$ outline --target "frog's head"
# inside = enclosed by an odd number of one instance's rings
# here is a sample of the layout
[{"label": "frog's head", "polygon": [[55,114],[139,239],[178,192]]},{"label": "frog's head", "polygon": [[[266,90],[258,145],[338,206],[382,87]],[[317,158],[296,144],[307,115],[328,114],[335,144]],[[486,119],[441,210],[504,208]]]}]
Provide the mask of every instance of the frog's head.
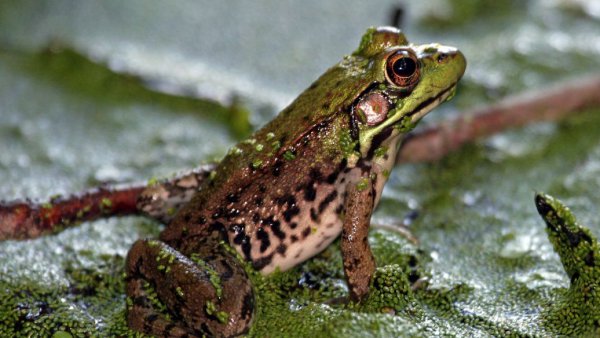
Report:
[{"label": "frog's head", "polygon": [[359,140],[361,156],[367,157],[386,140],[400,136],[412,129],[421,118],[438,105],[451,97],[454,93],[457,83],[465,71],[466,61],[462,53],[455,48],[436,44],[417,45],[409,43],[406,38],[399,30],[390,27],[370,28],[363,37],[360,45],[350,58],[364,60],[365,73],[371,85],[356,98],[352,108],[353,136]]}]

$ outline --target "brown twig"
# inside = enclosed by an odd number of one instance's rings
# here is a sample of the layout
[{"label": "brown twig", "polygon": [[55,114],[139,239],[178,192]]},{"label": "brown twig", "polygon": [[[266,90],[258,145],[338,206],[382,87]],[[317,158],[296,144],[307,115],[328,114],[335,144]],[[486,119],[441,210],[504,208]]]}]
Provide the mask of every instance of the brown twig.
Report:
[{"label": "brown twig", "polygon": [[9,239],[24,239],[33,238],[59,230],[70,225],[78,224],[83,221],[118,215],[125,215],[138,213],[136,202],[139,195],[146,186],[145,184],[138,184],[118,187],[105,187],[95,188],[80,194],[65,197],[53,198],[49,202],[41,204],[30,201],[17,201],[6,203],[0,203],[0,240]]},{"label": "brown twig", "polygon": [[513,128],[540,121],[555,121],[576,113],[586,108],[595,106],[600,107],[600,74],[583,79],[563,83],[547,89],[525,93],[521,95],[505,99],[495,104],[472,110],[462,114],[456,119],[442,123],[414,134],[404,142],[396,163],[415,162],[429,162],[438,160],[465,144],[480,138]]}]

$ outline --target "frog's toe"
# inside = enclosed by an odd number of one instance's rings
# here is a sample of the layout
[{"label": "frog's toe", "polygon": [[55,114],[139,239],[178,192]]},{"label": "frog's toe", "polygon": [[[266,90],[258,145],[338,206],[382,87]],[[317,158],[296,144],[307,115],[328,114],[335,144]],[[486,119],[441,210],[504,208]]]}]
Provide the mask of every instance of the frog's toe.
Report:
[{"label": "frog's toe", "polygon": [[137,331],[149,333],[157,336],[168,337],[194,337],[199,335],[178,322],[171,321],[162,313],[155,308],[155,304],[156,300],[155,296],[149,293],[146,286],[147,282],[140,278],[133,278],[128,281],[127,290],[131,298],[128,305],[127,321],[130,328]]}]

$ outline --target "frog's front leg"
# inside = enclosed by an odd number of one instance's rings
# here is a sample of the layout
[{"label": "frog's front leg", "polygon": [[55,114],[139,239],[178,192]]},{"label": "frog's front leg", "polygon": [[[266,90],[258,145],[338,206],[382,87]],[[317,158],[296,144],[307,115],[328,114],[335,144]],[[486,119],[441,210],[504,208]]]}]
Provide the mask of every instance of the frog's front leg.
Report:
[{"label": "frog's front leg", "polygon": [[[127,256],[127,293],[131,301],[128,307],[128,323],[131,328],[153,335],[166,337],[207,336],[227,337],[242,334],[248,330],[253,315],[254,297],[250,282],[242,266],[233,255],[228,252],[224,246],[212,239],[196,241],[188,247],[183,247],[181,252],[158,240],[140,240],[135,243]],[[161,302],[166,308],[167,316],[159,310]]]},{"label": "frog's front leg", "polygon": [[351,299],[355,301],[360,301],[369,293],[369,285],[375,270],[375,261],[368,242],[368,236],[370,220],[374,204],[375,197],[372,184],[370,182],[365,185],[366,179],[362,179],[361,184],[351,184],[348,189],[345,201],[345,214],[343,224],[341,239],[341,248],[343,259],[343,264]]}]

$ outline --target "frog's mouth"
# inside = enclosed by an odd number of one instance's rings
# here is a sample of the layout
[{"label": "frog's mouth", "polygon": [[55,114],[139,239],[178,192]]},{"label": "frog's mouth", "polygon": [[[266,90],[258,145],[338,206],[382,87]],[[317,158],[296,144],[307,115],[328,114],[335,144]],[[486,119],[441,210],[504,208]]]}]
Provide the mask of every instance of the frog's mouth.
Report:
[{"label": "frog's mouth", "polygon": [[456,91],[456,83],[443,91],[438,95],[431,98],[423,102],[412,112],[408,114],[413,124],[417,122],[428,113],[443,102],[449,99],[453,96]]}]

